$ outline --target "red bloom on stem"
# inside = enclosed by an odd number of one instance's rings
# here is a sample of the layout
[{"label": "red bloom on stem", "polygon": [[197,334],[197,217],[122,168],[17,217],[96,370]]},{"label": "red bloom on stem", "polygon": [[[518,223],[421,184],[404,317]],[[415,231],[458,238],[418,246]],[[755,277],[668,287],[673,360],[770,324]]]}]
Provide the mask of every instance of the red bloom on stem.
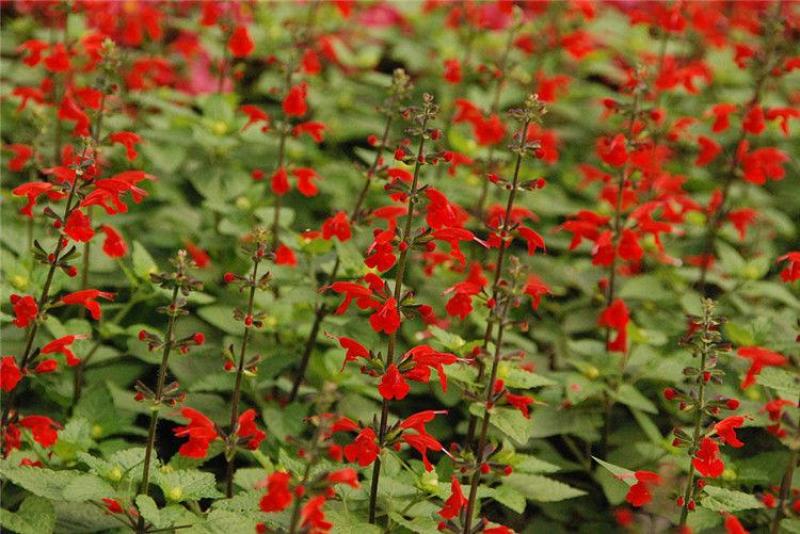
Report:
[{"label": "red bloom on stem", "polygon": [[101,225],[100,230],[106,235],[102,248],[106,255],[111,258],[120,258],[125,256],[128,251],[128,246],[123,237],[112,227],[108,225]]},{"label": "red bloom on stem", "polygon": [[91,219],[78,208],[70,213],[66,220],[64,227],[64,233],[77,242],[87,242],[91,240],[94,235],[94,229],[92,228]]},{"label": "red bloom on stem", "polygon": [[430,435],[426,433],[420,434],[415,434],[403,433],[402,440],[421,454],[425,469],[429,472],[434,469],[427,456],[427,450],[440,451],[444,449],[441,443]]},{"label": "red bloom on stem", "polygon": [[719,154],[722,150],[719,144],[707,137],[703,136],[698,136],[698,143],[700,150],[694,164],[700,167],[705,166],[712,162]]},{"label": "red bloom on stem", "polygon": [[628,156],[626,148],[626,137],[622,134],[618,134],[612,138],[604,137],[598,140],[596,149],[599,157],[607,164],[614,167],[619,167],[625,164]]},{"label": "red bloom on stem", "polygon": [[534,310],[537,310],[543,296],[551,293],[549,286],[545,283],[536,275],[530,274],[527,279],[523,290],[525,294],[529,295],[531,298],[531,305]]},{"label": "red bloom on stem", "polygon": [[608,345],[608,351],[625,352],[627,345],[627,335],[626,331],[629,320],[629,315],[627,307],[622,299],[615,299],[610,306],[604,309],[599,318],[599,325],[607,327],[616,331],[616,336],[614,340],[609,340]]},{"label": "red bloom on stem", "polygon": [[744,422],[744,416],[732,416],[724,419],[714,425],[714,429],[717,434],[724,443],[735,448],[739,448],[745,445],[743,442],[739,440],[735,432],[735,429],[741,427]]},{"label": "red bloom on stem", "polygon": [[788,266],[783,269],[780,274],[782,280],[786,283],[794,282],[800,278],[800,251],[792,251],[778,258],[776,262],[788,262]]},{"label": "red bloom on stem", "polygon": [[34,297],[28,295],[22,296],[11,294],[10,299],[15,316],[14,323],[18,328],[27,328],[36,318],[39,312],[38,305]]},{"label": "red bloom on stem", "polygon": [[298,190],[303,196],[310,197],[316,196],[318,194],[319,190],[313,180],[318,179],[319,175],[312,168],[297,168],[292,171],[292,173],[297,179],[297,186]]},{"label": "red bloom on stem", "polygon": [[106,292],[95,289],[87,289],[71,293],[66,295],[61,298],[61,302],[68,305],[81,305],[85,307],[94,320],[99,320],[102,314],[100,306],[96,299],[101,298],[112,302],[114,298],[114,293]]},{"label": "red bloom on stem", "polygon": [[768,178],[777,181],[782,180],[785,176],[785,170],[782,165],[790,160],[789,156],[779,149],[772,147],[764,147],[748,152],[749,144],[744,140],[737,151],[737,156],[741,163],[745,180],[756,185],[764,185]]},{"label": "red bloom on stem", "polygon": [[762,133],[766,127],[765,122],[765,118],[762,106],[755,105],[749,109],[742,122],[742,126],[743,130],[754,135],[758,135]]},{"label": "red bloom on stem", "polygon": [[361,467],[365,467],[369,465],[376,459],[380,449],[376,441],[376,436],[374,432],[371,428],[365,428],[357,435],[353,443],[349,444],[344,447],[344,454],[346,459],[350,462],[357,462]]},{"label": "red bloom on stem", "polygon": [[184,244],[187,251],[198,268],[202,269],[207,267],[210,265],[211,259],[207,252],[190,241],[186,241]]},{"label": "red bloom on stem", "polygon": [[740,239],[744,239],[747,233],[747,229],[755,220],[758,215],[757,211],[751,208],[739,208],[741,209],[731,210],[727,215],[727,219],[731,222],[738,232]]},{"label": "red bloom on stem", "polygon": [[275,263],[278,265],[297,266],[297,260],[293,250],[284,244],[280,244],[278,248],[275,252]]},{"label": "red bloom on stem", "polygon": [[729,514],[725,514],[724,526],[727,534],[749,534],[749,531],[746,530],[736,516]]},{"label": "red bloom on stem", "polygon": [[14,172],[18,172],[22,170],[27,162],[32,156],[34,152],[32,148],[27,145],[14,143],[12,144],[6,145],[6,148],[14,153],[14,157],[8,161],[8,169]]},{"label": "red bloom on stem", "polygon": [[112,144],[118,143],[123,145],[126,150],[127,160],[132,161],[137,158],[138,154],[135,148],[135,144],[140,143],[142,139],[139,135],[133,132],[125,131],[110,133],[110,140]]},{"label": "red bloom on stem", "polygon": [[720,457],[718,444],[712,438],[704,437],[701,442],[699,450],[696,452],[692,463],[696,470],[704,477],[715,478],[719,477],[724,472],[724,463]]},{"label": "red bloom on stem", "polygon": [[520,226],[517,230],[518,234],[526,241],[527,247],[527,252],[530,256],[534,255],[537,249],[545,250],[546,249],[544,240],[542,236],[533,230],[524,226]]},{"label": "red bloom on stem", "polygon": [[54,184],[47,182],[28,182],[17,187],[12,190],[12,195],[17,196],[22,196],[27,197],[28,202],[20,211],[20,213],[30,218],[33,218],[32,210],[38,197],[44,194],[51,200],[59,200],[65,197],[66,193],[54,189]]},{"label": "red bloom on stem", "polygon": [[332,523],[326,521],[324,513],[322,509],[326,502],[326,495],[318,495],[308,500],[303,506],[301,510],[301,527],[305,528],[310,533],[322,533],[327,532],[333,527]]},{"label": "red bloom on stem", "polygon": [[397,306],[397,302],[392,296],[370,316],[369,321],[372,328],[379,333],[384,331],[387,335],[396,332],[400,326],[401,321]]},{"label": "red bloom on stem", "polygon": [[347,213],[343,211],[339,211],[337,214],[325,220],[322,226],[322,233],[323,239],[328,240],[335,236],[339,241],[344,242],[348,241],[351,237],[351,229]]},{"label": "red bloom on stem", "polygon": [[283,101],[282,106],[284,113],[288,116],[300,117],[306,114],[308,109],[306,101],[307,91],[307,86],[305,83],[301,83],[290,88],[286,96]]},{"label": "red bloom on stem", "polygon": [[124,513],[123,507],[118,500],[110,498],[102,498],[102,500],[105,505],[108,512],[114,514],[119,514]]},{"label": "red bloom on stem", "polygon": [[345,484],[355,488],[360,487],[357,471],[351,468],[345,468],[328,473],[326,479],[331,485],[341,484]]},{"label": "red bloom on stem", "polygon": [[739,357],[750,359],[751,363],[746,375],[741,384],[740,388],[745,389],[755,383],[756,378],[763,368],[769,366],[782,366],[788,364],[788,359],[781,354],[773,352],[761,347],[753,346],[748,347],[742,347],[738,349],[737,353]]},{"label": "red bloom on stem", "polygon": [[246,57],[252,53],[255,47],[254,43],[251,38],[247,27],[243,26],[237,26],[231,34],[227,44],[229,51],[234,58],[241,58]]},{"label": "red bloom on stem", "polygon": [[292,135],[298,137],[303,134],[307,134],[317,143],[321,143],[324,139],[324,133],[327,128],[324,123],[317,121],[308,121],[295,125],[292,130]]},{"label": "red bloom on stem", "polygon": [[393,399],[402,400],[408,394],[410,387],[400,373],[396,365],[392,363],[386,371],[378,387],[379,392],[384,399],[389,400]]},{"label": "red bloom on stem", "polygon": [[188,437],[188,441],[181,446],[178,451],[180,455],[191,458],[204,458],[207,454],[210,443],[215,440],[218,436],[214,423],[204,415],[198,411],[188,407],[182,409],[181,413],[185,418],[189,419],[189,424],[185,426],[176,427],[173,431],[176,437]]},{"label": "red bloom on stem", "polygon": [[74,366],[80,363],[80,359],[75,356],[70,347],[70,345],[79,339],[84,339],[87,337],[83,335],[68,335],[54,340],[42,347],[41,352],[43,354],[50,354],[59,353],[65,355],[67,366]]},{"label": "red bloom on stem", "polygon": [[497,144],[502,141],[506,133],[506,128],[498,116],[494,114],[487,119],[482,118],[473,122],[473,132],[476,138],[477,143],[484,146]]},{"label": "red bloom on stem", "polygon": [[707,115],[713,115],[715,119],[711,130],[716,133],[722,132],[728,128],[730,124],[729,115],[736,110],[736,105],[728,103],[723,103],[713,106]]},{"label": "red bloom on stem", "polygon": [[34,440],[43,447],[48,448],[56,443],[58,436],[57,430],[60,428],[60,425],[51,419],[44,416],[33,415],[20,418],[19,425],[31,431]]},{"label": "red bloom on stem", "polygon": [[444,505],[438,513],[443,519],[448,520],[458,516],[462,508],[467,504],[467,500],[464,495],[460,484],[456,476],[453,476],[451,480],[451,496],[445,501]]},{"label": "red bloom on stem", "polygon": [[352,338],[342,336],[337,338],[341,347],[346,350],[345,359],[342,366],[342,371],[348,362],[357,360],[357,358],[362,357],[366,359],[370,358],[369,350]]},{"label": "red bloom on stem", "polygon": [[248,409],[239,416],[236,434],[241,438],[247,440],[246,447],[251,450],[257,450],[260,444],[266,437],[266,433],[258,428],[255,422],[256,415],[256,411],[252,409]]},{"label": "red bloom on stem", "polygon": [[290,190],[290,186],[287,173],[284,167],[279,167],[273,174],[271,178],[271,189],[273,193],[279,196],[283,196]]},{"label": "red bloom on stem", "polygon": [[13,390],[22,378],[22,374],[14,356],[4,356],[0,362],[0,389],[7,393]]},{"label": "red bloom on stem", "polygon": [[52,48],[50,54],[44,58],[44,64],[47,71],[54,73],[65,72],[70,70],[71,66],[69,54],[64,44],[62,43],[56,43]]},{"label": "red bloom on stem", "polygon": [[462,72],[461,65],[458,59],[448,59],[444,61],[444,72],[443,76],[445,80],[449,83],[454,84],[458,84],[462,79]]},{"label": "red bloom on stem", "polygon": [[267,478],[267,493],[260,499],[260,509],[264,512],[278,512],[286,509],[293,502],[293,495],[289,488],[289,483],[291,479],[291,475],[287,472],[283,471],[275,471]]},{"label": "red bloom on stem", "polygon": [[251,126],[260,122],[264,122],[266,123],[262,130],[263,132],[269,125],[269,115],[256,105],[241,105],[240,110],[248,116],[248,122],[243,126],[242,131],[246,130]]},{"label": "red bloom on stem", "polygon": [[638,482],[631,486],[626,496],[626,501],[634,507],[641,507],[651,502],[652,498],[651,487],[661,484],[661,479],[659,475],[653,472],[647,471],[635,471],[635,477]]}]

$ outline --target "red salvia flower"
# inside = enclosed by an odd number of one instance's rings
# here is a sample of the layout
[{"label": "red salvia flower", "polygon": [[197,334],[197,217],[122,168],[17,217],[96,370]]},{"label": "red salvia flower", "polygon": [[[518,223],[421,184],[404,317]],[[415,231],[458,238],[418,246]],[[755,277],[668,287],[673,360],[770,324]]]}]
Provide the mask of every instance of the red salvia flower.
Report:
[{"label": "red salvia flower", "polygon": [[296,137],[305,134],[309,135],[316,143],[321,143],[324,139],[324,133],[327,128],[324,123],[317,121],[308,121],[295,125],[292,130],[292,134]]},{"label": "red salvia flower", "polygon": [[71,293],[66,295],[61,298],[61,302],[68,305],[81,305],[89,312],[93,319],[99,320],[102,314],[100,306],[96,299],[101,298],[112,302],[114,298],[114,293],[106,292],[95,289],[87,289]]},{"label": "red salvia flower", "polygon": [[777,181],[782,180],[785,176],[785,171],[783,164],[789,161],[789,156],[777,148],[771,147],[764,147],[748,152],[749,144],[744,140],[737,151],[737,156],[741,162],[745,180],[756,185],[764,185],[768,179]]},{"label": "red salvia flower", "polygon": [[744,416],[732,416],[724,419],[714,425],[714,429],[717,434],[724,443],[735,448],[739,448],[745,445],[743,442],[739,440],[735,432],[735,429],[741,427],[744,422]]},{"label": "red salvia flower", "polygon": [[704,437],[701,442],[699,450],[696,452],[692,463],[696,470],[704,477],[715,478],[719,477],[724,472],[724,463],[719,454],[719,446],[712,438]]},{"label": "red salvia flower", "polygon": [[42,56],[42,52],[48,48],[48,44],[44,41],[31,39],[24,42],[17,47],[17,51],[27,53],[23,59],[23,63],[30,67],[36,66],[41,60]]},{"label": "red salvia flower", "polygon": [[64,44],[62,43],[56,43],[51,49],[50,54],[44,58],[44,66],[49,72],[56,73],[65,72],[71,70],[71,64],[69,54]]},{"label": "red salvia flower", "polygon": [[420,434],[413,434],[403,433],[402,440],[417,451],[422,457],[423,463],[426,471],[431,472],[433,467],[427,456],[427,450],[440,451],[444,450],[444,449],[441,443],[430,435],[426,433]]},{"label": "red salvia flower", "polygon": [[319,191],[313,180],[320,178],[317,173],[311,168],[297,168],[293,169],[292,173],[297,179],[297,186],[298,190],[303,196],[310,197],[316,196]]},{"label": "red salvia flower", "polygon": [[17,187],[12,190],[13,196],[23,196],[27,198],[28,202],[20,211],[20,213],[30,218],[34,217],[33,216],[32,210],[35,205],[37,198],[42,195],[46,195],[51,200],[56,201],[65,198],[66,194],[61,191],[55,190],[53,184],[48,182],[28,182]]},{"label": "red salvia flower", "polygon": [[110,140],[112,144],[118,143],[123,145],[126,150],[126,156],[129,161],[133,161],[137,158],[138,154],[135,148],[135,144],[140,143],[142,139],[139,135],[133,132],[125,131],[115,132],[110,134]]},{"label": "red salvia flower", "polygon": [[698,143],[700,150],[694,164],[700,167],[705,166],[712,162],[720,153],[722,149],[718,143],[707,137],[703,136],[698,136]]},{"label": "red salvia flower", "polygon": [[34,369],[35,374],[45,374],[55,372],[58,368],[58,362],[54,359],[45,359],[38,363]]},{"label": "red salvia flower", "polygon": [[91,219],[78,208],[70,213],[65,222],[64,229],[64,233],[76,242],[87,242],[91,240],[95,233],[91,223]]},{"label": "red salvia flower", "polygon": [[599,325],[607,327],[616,331],[616,338],[608,341],[608,350],[616,352],[625,352],[627,345],[627,325],[629,321],[629,315],[627,307],[622,299],[615,299],[608,307],[604,309],[599,318]]},{"label": "red salvia flower", "polygon": [[739,209],[728,211],[727,218],[730,221],[736,229],[739,235],[740,239],[744,239],[746,235],[748,227],[754,222],[758,215],[757,211],[751,208],[741,208]]},{"label": "red salvia flower", "polygon": [[285,167],[279,167],[273,174],[271,178],[271,189],[273,193],[279,196],[283,196],[291,189],[288,180],[288,176]]},{"label": "red salvia flower", "polygon": [[322,69],[322,66],[318,55],[312,48],[308,48],[304,51],[301,63],[303,71],[304,72],[310,75],[316,75],[320,73]]},{"label": "red salvia flower", "polygon": [[533,230],[524,226],[520,226],[517,230],[518,234],[526,241],[527,247],[527,252],[530,256],[534,255],[536,250],[539,249],[545,250],[545,243],[542,236]]},{"label": "red salvia flower", "polygon": [[15,143],[4,146],[5,148],[13,152],[15,156],[8,161],[8,168],[10,171],[17,172],[22,171],[28,161],[33,155],[34,152],[32,147],[22,144]]},{"label": "red salvia flower", "polygon": [[712,131],[718,133],[726,130],[730,124],[729,116],[737,109],[736,105],[728,103],[720,103],[722,104],[717,104],[711,108],[707,114],[715,117],[715,120],[712,126]]},{"label": "red salvia flower", "polygon": [[236,433],[239,437],[247,440],[246,447],[251,450],[257,450],[260,444],[266,437],[266,433],[258,428],[255,422],[256,415],[256,411],[252,409],[248,409],[238,417],[238,423]]},{"label": "red salvia flower", "polygon": [[326,499],[325,495],[318,495],[308,500],[302,507],[300,516],[301,520],[301,528],[307,529],[310,534],[328,532],[333,526],[333,524],[325,520],[325,516],[322,507],[326,504]]},{"label": "red salvia flower", "polygon": [[353,468],[344,468],[339,470],[330,472],[326,477],[326,479],[331,485],[342,484],[346,484],[353,488],[357,488],[360,487],[358,478],[358,474]]},{"label": "red salvia flower", "polygon": [[780,273],[781,278],[786,284],[800,279],[800,251],[793,251],[782,256],[777,259],[777,263],[786,262],[789,264]]},{"label": "red salvia flower", "polygon": [[270,119],[267,113],[257,106],[253,105],[241,105],[240,110],[248,116],[248,122],[243,126],[241,131],[245,131],[252,125],[262,122],[267,123],[262,127],[262,131],[266,131],[268,128]]},{"label": "red salvia flower", "polygon": [[116,229],[108,225],[101,225],[100,230],[106,235],[102,248],[105,254],[110,258],[120,258],[125,256],[128,251],[128,246],[124,239]]},{"label": "red salvia flower", "polygon": [[335,237],[342,242],[348,241],[351,237],[351,230],[349,220],[346,212],[340,210],[337,214],[325,220],[322,226],[322,233],[323,239],[328,240]]},{"label": "red salvia flower", "polygon": [[283,471],[276,471],[268,476],[267,483],[267,493],[260,499],[260,509],[264,512],[278,512],[286,509],[293,502],[293,495],[289,488],[289,483],[291,479],[291,475],[287,472]]},{"label": "red salvia flower", "polygon": [[342,336],[337,338],[341,347],[346,350],[345,359],[343,362],[342,369],[343,370],[348,362],[357,360],[357,358],[362,357],[366,359],[370,358],[369,350],[352,338]]},{"label": "red salvia flower", "polygon": [[365,428],[357,435],[353,443],[349,444],[344,447],[344,454],[346,459],[350,462],[357,462],[361,467],[365,467],[371,464],[376,459],[380,449],[376,442],[376,436],[374,432],[371,428]]},{"label": "red salvia flower", "polygon": [[143,171],[131,170],[117,174],[110,178],[95,181],[95,189],[85,197],[81,204],[81,208],[93,205],[101,205],[108,215],[127,212],[128,207],[122,200],[122,196],[129,191],[133,200],[137,205],[143,198],[147,196],[147,192],[136,185],[143,180],[151,180],[155,178]]},{"label": "red salvia flower", "polygon": [[769,366],[782,366],[788,364],[788,359],[781,354],[773,352],[761,347],[753,346],[739,348],[737,352],[738,356],[752,361],[745,377],[742,381],[740,387],[745,389],[755,383],[756,378],[763,368]]},{"label": "red salvia flower", "polygon": [[393,363],[388,367],[379,384],[378,389],[382,397],[387,400],[393,400],[391,399],[402,400],[408,394],[410,387],[398,370],[397,366]]},{"label": "red salvia flower", "polygon": [[124,509],[118,500],[111,498],[102,498],[102,500],[105,505],[108,512],[114,514],[119,514],[124,513]]},{"label": "red salvia flower", "polygon": [[60,425],[46,416],[32,415],[30,416],[22,417],[19,422],[19,425],[31,431],[34,440],[43,447],[48,448],[55,444],[58,438],[58,430]]},{"label": "red salvia flower", "polygon": [[254,43],[251,38],[246,26],[237,26],[232,32],[227,44],[229,51],[234,58],[241,58],[246,57],[252,53],[255,47]]},{"label": "red salvia flower", "polygon": [[551,293],[549,286],[543,282],[540,278],[535,275],[531,274],[527,277],[526,283],[523,290],[525,294],[529,295],[531,298],[531,305],[534,310],[537,310],[540,304],[542,297]]},{"label": "red salvia flower", "polygon": [[725,515],[724,525],[727,534],[750,534],[743,526],[737,517],[729,513]]},{"label": "red salvia flower", "polygon": [[186,241],[184,244],[187,251],[198,268],[202,269],[207,267],[210,265],[211,259],[207,252],[190,241]]},{"label": "red salvia flower", "polygon": [[626,501],[634,507],[641,507],[651,502],[653,497],[651,491],[652,487],[661,483],[661,479],[659,475],[653,472],[647,471],[635,471],[635,477],[638,482],[631,486],[626,496]]},{"label": "red salvia flower", "polygon": [[280,244],[275,253],[275,263],[278,265],[297,266],[297,259],[293,250],[284,244]]},{"label": "red salvia flower", "polygon": [[756,105],[750,108],[744,117],[742,123],[742,129],[747,132],[756,135],[762,134],[766,126],[764,113],[762,106]]},{"label": "red salvia flower", "polygon": [[452,476],[451,483],[451,494],[438,513],[443,519],[448,520],[458,516],[462,508],[467,504],[467,500],[464,495],[460,484],[456,476]]},{"label": "red salvia flower", "polygon": [[2,360],[0,360],[0,389],[7,393],[13,390],[22,378],[22,373],[19,368],[15,356],[3,356]]},{"label": "red salvia flower", "polygon": [[11,294],[10,299],[15,316],[14,323],[18,328],[27,328],[36,318],[39,312],[38,305],[34,297],[28,295],[20,296],[15,294]]},{"label": "red salvia flower", "polygon": [[75,356],[70,347],[70,345],[77,340],[87,338],[83,335],[68,335],[54,340],[42,347],[41,352],[43,354],[50,354],[59,353],[65,355],[67,366],[74,366],[80,363],[81,360]]},{"label": "red salvia flower", "polygon": [[372,329],[378,333],[383,332],[388,335],[397,331],[400,326],[401,321],[397,306],[397,302],[393,297],[386,300],[386,302],[382,305],[370,316],[369,321]]},{"label": "red salvia flower", "polygon": [[454,84],[458,84],[462,79],[462,72],[461,65],[458,59],[448,59],[444,61],[444,71],[443,78],[449,83]]},{"label": "red salvia flower", "polygon": [[308,109],[306,102],[307,86],[304,82],[291,87],[283,101],[282,106],[284,113],[288,116],[300,117],[306,114]]},{"label": "red salvia flower", "polygon": [[186,457],[200,459],[205,457],[211,442],[217,439],[218,435],[214,423],[204,415],[198,411],[194,409],[186,407],[181,410],[181,414],[189,420],[189,425],[176,427],[173,431],[176,437],[188,437],[188,441],[179,448],[179,454]]},{"label": "red salvia flower", "polygon": [[614,167],[620,167],[626,163],[628,156],[626,148],[626,140],[624,134],[618,134],[612,138],[604,137],[598,140],[597,147],[598,156],[607,164]]}]

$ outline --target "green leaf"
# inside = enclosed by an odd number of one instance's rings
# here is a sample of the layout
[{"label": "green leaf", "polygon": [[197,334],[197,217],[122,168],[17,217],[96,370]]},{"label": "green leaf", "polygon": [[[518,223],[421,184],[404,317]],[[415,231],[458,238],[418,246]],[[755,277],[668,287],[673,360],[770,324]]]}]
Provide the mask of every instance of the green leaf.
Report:
[{"label": "green leaf", "polygon": [[790,534],[800,534],[800,519],[786,518],[780,522],[780,529],[782,532],[786,532]]},{"label": "green leaf", "polygon": [[63,499],[68,501],[77,502],[84,502],[92,500],[98,501],[104,498],[112,498],[117,494],[112,486],[101,478],[96,475],[90,474],[83,474],[72,481],[66,486],[63,492]]},{"label": "green leaf", "polygon": [[328,521],[332,523],[333,527],[330,533],[333,534],[380,534],[382,531],[378,526],[370,524],[360,519],[355,515],[343,510],[331,510],[326,514]]},{"label": "green leaf", "polygon": [[766,367],[761,371],[756,380],[758,384],[777,390],[795,399],[800,393],[800,378],[797,374],[775,367]]},{"label": "green leaf", "polygon": [[197,314],[203,319],[213,326],[229,334],[238,336],[242,335],[243,327],[242,323],[234,319],[234,308],[231,306],[213,305],[198,309]]},{"label": "green leaf", "polygon": [[713,511],[720,512],[733,512],[750,509],[763,508],[764,505],[753,495],[739,491],[722,488],[715,486],[707,486],[703,489],[706,494],[701,501],[702,506]]},{"label": "green leaf", "polygon": [[440,342],[445,349],[456,352],[463,347],[466,343],[464,339],[457,335],[440,328],[432,324],[428,329],[435,339]]},{"label": "green leaf", "polygon": [[143,518],[157,527],[161,527],[161,522],[160,513],[157,505],[153,499],[146,495],[140,495],[136,497],[135,502],[140,514]]},{"label": "green leaf", "polygon": [[592,457],[596,462],[607,470],[613,475],[615,479],[619,480],[630,486],[637,482],[634,475],[634,471],[618,466],[602,460],[593,456]]},{"label": "green leaf", "polygon": [[134,273],[144,280],[148,280],[150,274],[158,272],[158,267],[152,257],[143,245],[137,241],[133,241],[132,248],[131,259]]},{"label": "green leaf", "polygon": [[417,517],[412,520],[407,519],[395,512],[390,512],[389,515],[392,521],[416,534],[427,534],[437,531],[438,522],[430,517]]},{"label": "green leaf", "polygon": [[556,502],[581,496],[587,493],[585,491],[572,487],[562,482],[542,476],[536,475],[512,473],[505,480],[504,484],[514,488],[522,494],[529,500],[537,502]]},{"label": "green leaf", "polygon": [[507,370],[498,375],[503,379],[506,386],[511,388],[522,389],[529,389],[539,387],[556,385],[556,382],[538,374],[526,371],[517,367],[508,366]]},{"label": "green leaf", "polygon": [[655,414],[659,413],[657,407],[647,398],[632,385],[627,383],[620,386],[615,395],[618,402],[647,413]]},{"label": "green leaf", "polygon": [[[520,445],[525,445],[528,441],[533,431],[533,420],[525,418],[518,410],[511,408],[494,407],[490,413],[490,424],[511,440]],[[481,404],[473,403],[470,408],[470,412],[478,417],[482,417],[484,412],[484,408]]]},{"label": "green leaf", "polygon": [[526,504],[525,500],[525,496],[512,486],[506,485],[505,484],[492,489],[493,491],[491,497],[496,501],[514,511],[521,514],[524,512]]},{"label": "green leaf", "polygon": [[559,471],[561,469],[556,465],[532,456],[519,453],[515,453],[514,458],[520,461],[514,464],[514,470],[519,472],[532,474],[547,473],[551,473]]},{"label": "green leaf", "polygon": [[174,472],[160,473],[158,479],[158,484],[161,488],[167,500],[173,502],[181,502],[206,498],[215,498],[223,496],[216,488],[216,481],[213,473],[194,470],[179,470]]},{"label": "green leaf", "polygon": [[2,476],[17,485],[22,487],[35,495],[53,500],[62,500],[64,489],[72,482],[83,475],[83,473],[73,470],[54,471],[49,469],[26,466],[3,470]]},{"label": "green leaf", "polygon": [[20,506],[17,512],[11,512],[4,509],[0,510],[0,526],[19,534],[49,534],[53,532],[55,527],[55,512],[52,503],[43,497],[33,495],[27,497]]}]

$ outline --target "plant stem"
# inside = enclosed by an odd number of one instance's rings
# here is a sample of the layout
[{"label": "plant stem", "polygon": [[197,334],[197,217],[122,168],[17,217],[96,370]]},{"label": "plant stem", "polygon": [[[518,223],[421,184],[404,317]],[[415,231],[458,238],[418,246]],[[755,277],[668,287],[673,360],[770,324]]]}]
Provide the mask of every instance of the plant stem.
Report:
[{"label": "plant stem", "polygon": [[[234,464],[236,449],[236,439],[235,434],[237,429],[239,413],[239,407],[246,352],[252,326],[245,325],[240,351],[231,406],[231,413],[229,427],[230,433],[228,437],[231,450],[227,451],[226,458],[227,462],[226,473],[226,494],[227,498],[233,497],[233,486]],[[255,293],[258,282],[258,267],[260,262],[259,255],[254,255],[252,278],[250,281],[250,287],[246,317],[252,317]]]},{"label": "plant stem", "polygon": [[[521,149],[525,146],[529,124],[527,120],[523,126],[519,145],[520,149],[516,160],[511,189],[508,196],[503,222],[498,229],[501,236],[501,243],[498,249],[491,295],[492,302],[497,302],[499,294],[506,249],[505,235],[510,227],[510,217],[513,209],[518,187],[519,172],[521,167],[522,157]],[[487,350],[492,338],[494,319],[490,310],[482,342],[482,354]],[[468,447],[474,441],[477,424],[477,416],[471,415],[465,443]],[[478,361],[478,374],[476,382],[481,385],[485,376],[485,365],[480,357]],[[491,383],[488,390],[491,391]]]},{"label": "plant stem", "polygon": [[[418,150],[411,188],[408,194],[407,212],[395,277],[394,292],[393,296],[399,308],[408,254],[410,237],[414,215],[418,183],[425,142],[425,131],[428,119],[426,114],[421,126],[422,133]],[[375,460],[372,475],[369,504],[369,524],[375,524],[377,498],[381,468],[380,454]],[[383,398],[379,431],[379,447],[383,449],[388,419],[388,400]],[[389,334],[385,367],[386,369],[393,363],[397,338],[397,331]]]},{"label": "plant stem", "polygon": [[[176,280],[169,309],[170,312],[160,368],[152,407],[143,467],[143,471],[139,494],[148,495],[149,477],[152,455],[155,444],[155,437],[161,401],[168,368],[169,357],[174,343],[174,330],[177,319],[177,301],[180,285],[180,281]],[[144,532],[144,519],[140,518],[137,530],[140,534]]]},{"label": "plant stem", "polygon": [[[314,321],[304,347],[299,368],[295,377],[288,400],[292,402],[296,399],[299,389],[303,381],[312,352],[317,340],[322,322],[330,312],[323,302],[316,306]],[[383,153],[384,148],[387,142],[393,117],[390,113],[387,118],[382,138],[374,159],[366,174],[363,186],[350,215],[350,220],[355,222],[365,200],[375,172]],[[341,263],[338,254],[333,267],[327,278],[329,283],[335,282]]]}]

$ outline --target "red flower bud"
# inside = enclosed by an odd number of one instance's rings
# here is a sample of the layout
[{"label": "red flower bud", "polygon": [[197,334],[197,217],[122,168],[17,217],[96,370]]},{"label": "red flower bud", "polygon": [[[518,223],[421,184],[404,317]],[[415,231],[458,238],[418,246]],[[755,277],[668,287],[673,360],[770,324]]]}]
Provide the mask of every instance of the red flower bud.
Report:
[{"label": "red flower bud", "polygon": [[663,396],[668,400],[674,400],[677,395],[677,391],[673,388],[669,387],[663,390]]},{"label": "red flower bud", "polygon": [[198,332],[193,335],[193,339],[196,344],[199,345],[203,345],[205,342],[205,336],[202,332]]},{"label": "red flower bud", "polygon": [[147,338],[148,334],[146,331],[147,330],[141,329],[138,334],[138,338],[140,341],[144,341]]},{"label": "red flower bud", "polygon": [[483,462],[480,466],[480,470],[482,474],[488,474],[491,470],[490,466],[488,464],[484,463]]},{"label": "red flower bud", "polygon": [[729,399],[726,401],[726,405],[729,410],[734,410],[738,409],[740,405],[740,401],[737,400],[739,399]]},{"label": "red flower bud", "polygon": [[235,280],[235,276],[234,274],[230,272],[226,272],[223,278],[226,283],[230,283],[234,281]]}]

